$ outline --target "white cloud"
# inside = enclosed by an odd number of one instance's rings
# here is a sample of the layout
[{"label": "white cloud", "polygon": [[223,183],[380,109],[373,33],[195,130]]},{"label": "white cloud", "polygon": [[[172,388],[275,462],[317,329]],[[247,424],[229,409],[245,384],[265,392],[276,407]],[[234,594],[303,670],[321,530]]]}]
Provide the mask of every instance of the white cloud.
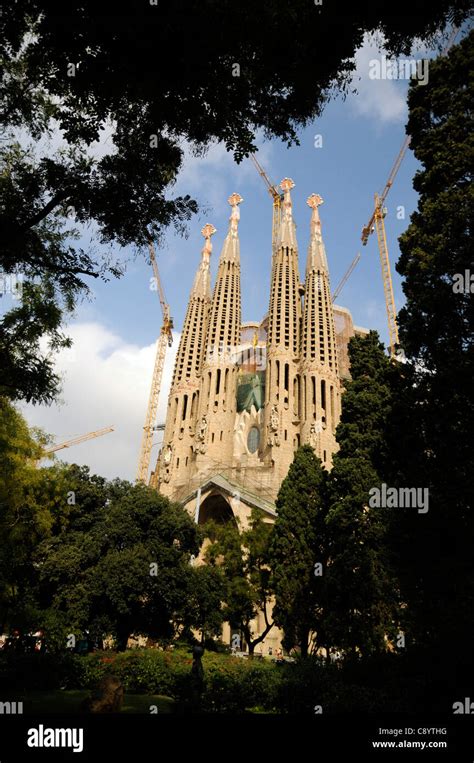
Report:
[{"label": "white cloud", "polygon": [[[72,324],[67,330],[73,341],[73,347],[59,354],[56,367],[63,377],[63,402],[50,407],[26,405],[22,410],[29,424],[39,426],[55,436],[55,441],[59,442],[113,424],[116,431],[61,451],[56,456],[62,460],[88,465],[93,472],[109,478],[119,477],[131,480],[135,478],[142,432],[154,365],[156,345],[141,347],[129,344],[97,322]],[[173,348],[167,351],[157,421],[164,422],[174,360],[179,340],[179,334],[174,334]],[[152,450],[152,466],[156,459],[158,448],[155,444]],[[156,433],[155,443],[160,441],[163,433]]]},{"label": "white cloud", "polygon": [[370,60],[379,59],[386,54],[383,48],[382,43],[378,44],[373,36],[366,34],[362,45],[357,52],[355,57],[356,63],[356,70],[353,77],[352,83],[358,92],[349,96],[347,102],[357,115],[376,120],[382,124],[406,121],[407,113],[406,95],[408,86],[407,80],[373,79],[369,77],[369,70]]},{"label": "white cloud", "polygon": [[[197,157],[193,156],[188,146],[184,146],[184,157],[183,166],[172,194],[189,193],[193,195],[204,205],[210,206],[215,214],[228,214],[227,199],[233,191],[239,191],[244,184],[254,183],[256,185],[263,183],[250,159],[244,159],[239,165],[234,161],[233,154],[227,151],[223,143],[214,143],[203,157]],[[272,176],[272,159],[274,147],[269,141],[265,142],[261,134],[258,134],[256,140],[258,151],[258,159],[270,176]]]}]

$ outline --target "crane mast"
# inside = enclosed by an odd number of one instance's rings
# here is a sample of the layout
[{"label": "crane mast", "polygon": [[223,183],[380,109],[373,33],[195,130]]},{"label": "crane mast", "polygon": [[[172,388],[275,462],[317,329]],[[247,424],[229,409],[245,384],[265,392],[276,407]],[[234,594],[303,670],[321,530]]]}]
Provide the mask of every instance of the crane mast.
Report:
[{"label": "crane mast", "polygon": [[[382,275],[390,341],[390,353],[393,358],[395,354],[395,348],[399,340],[390,264],[384,221],[386,211],[384,203],[397,174],[410,143],[410,136],[407,136],[404,141],[392,167],[384,187],[380,195],[375,194],[375,201],[374,210],[367,224],[363,227],[361,238],[363,245],[367,244],[369,236],[376,230],[382,271]],[[333,299],[338,295],[350,276],[361,256],[358,256],[351,264],[342,279],[335,292]],[[446,55],[454,42],[459,30],[458,26],[453,28],[441,55]]]},{"label": "crane mast", "polygon": [[277,246],[281,220],[281,208],[284,196],[278,190],[276,186],[272,184],[266,172],[261,165],[254,154],[250,154],[250,158],[264,181],[268,191],[273,200],[272,236],[272,252],[274,252]]},{"label": "crane mast", "polygon": [[379,196],[375,193],[375,204],[374,219],[377,236],[378,244],[382,273],[383,286],[389,331],[390,351],[390,355],[394,357],[399,340],[396,316],[396,310],[393,289],[389,256],[384,223],[384,217],[386,213],[386,208],[381,206],[381,201]]},{"label": "crane mast", "polygon": [[153,242],[150,237],[148,245],[150,257],[163,316],[163,322],[157,344],[154,368],[150,393],[147,408],[140,450],[137,474],[137,481],[147,483],[153,440],[153,434],[156,428],[156,421],[161,384],[167,347],[172,347],[172,338],[173,320],[170,315],[170,309],[165,297],[156,260]]}]

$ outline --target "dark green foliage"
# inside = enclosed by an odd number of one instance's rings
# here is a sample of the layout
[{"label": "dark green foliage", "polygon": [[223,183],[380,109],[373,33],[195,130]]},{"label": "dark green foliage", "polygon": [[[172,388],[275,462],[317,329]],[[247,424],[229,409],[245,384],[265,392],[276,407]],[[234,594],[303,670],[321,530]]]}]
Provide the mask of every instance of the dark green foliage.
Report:
[{"label": "dark green foliage", "polygon": [[392,471],[401,484],[429,487],[429,512],[422,516],[402,511],[394,528],[394,540],[402,584],[402,593],[407,604],[406,621],[413,640],[421,645],[437,645],[440,655],[449,655],[451,647],[472,654],[472,634],[474,630],[474,564],[472,550],[474,543],[474,452],[472,447],[474,426],[473,380],[474,376],[474,303],[472,291],[458,292],[454,287],[454,274],[474,273],[472,250],[473,205],[472,168],[474,157],[474,135],[472,118],[474,49],[473,32],[450,51],[448,56],[431,64],[429,83],[423,88],[410,87],[408,132],[411,137],[411,147],[422,166],[415,176],[414,186],[420,195],[418,207],[400,241],[401,255],[397,269],[404,278],[405,305],[399,316],[401,339],[410,364],[402,372],[392,436]]},{"label": "dark green foliage", "polygon": [[59,465],[46,469],[35,469],[35,462],[41,455],[42,449],[48,438],[41,431],[30,430],[21,414],[4,398],[0,397],[0,626],[2,630],[9,627],[27,628],[35,619],[36,615],[32,588],[34,584],[35,574],[32,558],[38,544],[65,524],[71,508],[67,499],[70,486],[67,468]]},{"label": "dark green foliage", "polygon": [[[339,665],[328,665],[315,658],[308,658],[291,664],[279,665],[263,660],[243,660],[225,655],[205,652],[203,659],[205,683],[202,705],[203,712],[238,713],[256,711],[315,715],[315,706],[322,705],[323,714],[347,712],[356,713],[404,712],[408,713],[451,712],[454,700],[469,695],[471,679],[467,656],[455,655],[450,665],[440,664],[436,652],[408,650],[404,655],[384,654]],[[186,699],[189,695],[192,660],[191,650],[181,648],[170,651],[152,649],[127,651],[123,653],[99,652],[85,656],[41,654],[16,655],[8,652],[0,652],[0,685],[12,696],[21,691],[27,698],[31,691],[94,689],[105,674],[112,674],[120,678],[127,692],[164,695],[174,698],[182,709],[186,710]]]},{"label": "dark green foliage", "polygon": [[386,649],[385,636],[393,637],[396,623],[397,583],[391,567],[387,536],[391,518],[390,509],[369,506],[369,491],[375,487],[380,488],[382,480],[380,465],[386,462],[386,448],[385,441],[388,417],[391,411],[392,395],[390,384],[392,373],[390,363],[375,331],[366,336],[352,338],[349,347],[352,379],[347,382],[342,402],[342,418],[337,430],[337,438],[340,448],[333,458],[333,466],[328,479],[328,509],[325,521],[329,557],[325,582],[326,607],[323,628],[328,645],[346,651],[351,650],[366,654]]},{"label": "dark green foliage", "polygon": [[[108,253],[96,257],[74,246],[69,221],[93,226],[100,242],[145,247],[150,233],[158,240],[170,224],[183,233],[198,204],[187,195],[173,197],[172,190],[183,162],[185,142],[196,156],[202,154],[213,140],[224,143],[238,161],[255,149],[256,131],[295,143],[298,129],[317,117],[333,92],[345,92],[355,64],[353,58],[367,31],[381,29],[390,53],[408,52],[414,38],[428,39],[449,22],[458,23],[467,17],[471,3],[464,0],[434,1],[413,16],[410,2],[399,4],[396,17],[383,7],[353,9],[342,25],[339,8],[298,0],[291,4],[242,2],[182,1],[138,7],[122,16],[114,6],[110,15],[98,15],[95,2],[69,2],[58,14],[54,4],[29,0],[6,1],[0,20],[2,123],[7,138],[0,150],[0,177],[2,245],[0,270],[8,274],[23,273],[28,286],[22,307],[0,322],[0,393],[15,399],[48,403],[57,396],[60,384],[50,359],[40,355],[40,338],[51,341],[54,350],[69,344],[60,330],[62,322],[86,293],[90,278],[118,276],[123,271]],[[60,150],[41,149],[42,139],[49,139],[57,127],[64,142]],[[106,133],[108,153],[97,156],[92,144]],[[19,131],[32,137],[34,152],[18,144]],[[282,40],[298,40],[280,55]],[[209,23],[212,27],[212,41],[209,45]]]},{"label": "dark green foliage", "polygon": [[94,634],[114,633],[120,648],[124,648],[131,632],[147,633],[153,637],[169,639],[174,635],[174,620],[179,622],[181,611],[185,606],[192,579],[189,561],[191,554],[198,554],[199,544],[196,527],[185,510],[143,485],[132,486],[126,483],[116,483],[104,507],[93,519],[89,527],[85,526],[82,516],[65,531],[40,545],[34,555],[39,577],[39,600],[45,608],[67,614],[72,632],[88,629]]},{"label": "dark green foliage", "polygon": [[213,637],[217,637],[221,635],[223,621],[225,617],[221,604],[225,600],[226,590],[226,580],[221,570],[215,567],[200,566],[192,568],[189,572],[189,577],[187,589],[188,593],[181,618],[182,623],[186,626],[192,625],[201,633],[202,641]]},{"label": "dark green foliage", "polygon": [[288,649],[298,645],[303,656],[308,652],[310,631],[319,631],[318,615],[323,577],[314,575],[314,564],[319,563],[325,564],[324,510],[323,506],[324,472],[321,463],[310,446],[303,446],[296,453],[287,475],[280,488],[276,503],[277,514],[270,549],[270,562],[276,599],[274,614],[275,621],[284,631],[284,643]]},{"label": "dark green foliage", "polygon": [[[191,652],[186,650],[162,651],[149,649],[128,651],[124,653],[100,652],[82,657],[75,655],[20,655],[0,654],[0,677],[3,687],[10,690],[57,689],[62,687],[70,689],[82,688],[93,689],[105,674],[112,674],[122,681],[127,692],[152,693],[165,695],[181,701],[187,698],[190,688],[192,660]],[[277,690],[280,680],[280,671],[272,663],[234,658],[224,655],[206,653],[203,658],[205,685],[202,708],[206,712],[221,712],[225,713],[242,712],[253,707],[260,707],[270,711],[276,707]]]},{"label": "dark green foliage", "polygon": [[[242,632],[249,649],[249,653],[253,654],[256,646],[263,641],[273,626],[270,599],[272,591],[272,581],[269,566],[269,546],[272,534],[272,526],[264,522],[258,513],[254,511],[248,530],[239,530],[235,524],[230,522],[223,525],[207,523],[205,533],[211,542],[206,552],[206,562],[222,571],[226,584],[222,599],[224,603],[223,617],[234,628]],[[264,614],[265,626],[262,633],[255,633],[252,629],[252,620],[257,617],[259,610]]]}]

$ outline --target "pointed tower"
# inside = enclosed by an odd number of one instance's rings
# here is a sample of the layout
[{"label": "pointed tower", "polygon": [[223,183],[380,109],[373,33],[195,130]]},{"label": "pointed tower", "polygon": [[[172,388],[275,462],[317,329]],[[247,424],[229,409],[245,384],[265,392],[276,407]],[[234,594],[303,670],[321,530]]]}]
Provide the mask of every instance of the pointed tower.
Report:
[{"label": "pointed tower", "polygon": [[191,290],[186,314],[176,358],[169,399],[162,450],[157,464],[160,491],[167,495],[171,495],[179,485],[185,483],[189,475],[193,450],[194,426],[199,405],[199,389],[203,359],[204,340],[207,332],[211,299],[210,276],[210,258],[212,250],[211,236],[217,231],[213,226],[208,224],[203,227],[201,232],[206,240],[201,254],[201,261]]},{"label": "pointed tower", "polygon": [[278,242],[273,255],[268,322],[265,416],[265,428],[267,443],[266,462],[274,462],[276,471],[275,478],[279,483],[284,478],[293,459],[295,449],[300,445],[301,383],[299,371],[300,326],[301,322],[301,296],[295,224],[292,215],[292,204],[290,192],[294,185],[291,179],[285,178],[280,185],[284,193],[283,211]]},{"label": "pointed tower", "polygon": [[341,409],[340,396],[340,382],[338,370],[336,337],[327,261],[322,235],[318,208],[324,201],[318,194],[313,194],[306,200],[312,211],[310,227],[310,240],[308,251],[306,269],[304,311],[301,340],[301,374],[303,382],[302,399],[303,408],[301,432],[302,444],[311,444],[326,467],[331,467],[331,457],[337,448],[335,432],[340,416]]},{"label": "pointed tower", "polygon": [[223,471],[232,464],[233,440],[233,428],[236,406],[237,353],[240,342],[241,318],[240,263],[240,247],[238,235],[238,225],[240,217],[239,205],[243,200],[239,194],[233,193],[228,200],[232,210],[229,220],[229,229],[221,252],[210,312],[206,343],[206,357],[204,358],[200,391],[200,404],[194,448],[196,455],[196,465],[199,470],[205,464],[218,464]]}]

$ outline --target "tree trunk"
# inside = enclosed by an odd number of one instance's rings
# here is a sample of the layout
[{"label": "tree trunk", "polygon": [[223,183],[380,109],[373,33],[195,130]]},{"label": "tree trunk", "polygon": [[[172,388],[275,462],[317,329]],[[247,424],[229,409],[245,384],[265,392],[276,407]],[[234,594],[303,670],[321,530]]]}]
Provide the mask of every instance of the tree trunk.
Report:
[{"label": "tree trunk", "polygon": [[305,658],[306,657],[308,656],[308,649],[309,633],[309,629],[303,629],[301,633],[300,647],[301,651],[301,657]]},{"label": "tree trunk", "polygon": [[127,627],[117,628],[117,639],[116,637],[117,645],[117,651],[125,651],[127,647],[127,643],[130,635],[130,629]]}]

